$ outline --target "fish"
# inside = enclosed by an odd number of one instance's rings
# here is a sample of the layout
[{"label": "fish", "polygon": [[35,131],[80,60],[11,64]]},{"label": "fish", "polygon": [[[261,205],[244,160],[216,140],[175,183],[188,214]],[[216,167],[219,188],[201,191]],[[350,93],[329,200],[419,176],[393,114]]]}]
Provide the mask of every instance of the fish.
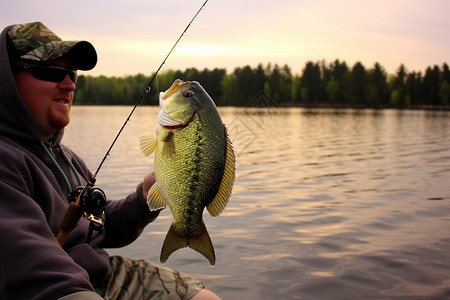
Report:
[{"label": "fish", "polygon": [[173,221],[167,233],[161,251],[160,260],[163,264],[172,253],[179,249],[188,247],[200,253],[209,260],[211,265],[215,265],[216,258],[214,247],[203,220],[203,214],[205,207],[211,216],[216,217],[220,215],[225,208],[231,196],[235,178],[236,166],[236,159],[232,144],[226,127],[223,123],[214,101],[197,81],[184,81],[177,78],[169,89],[159,95],[160,106],[156,135],[142,136],[140,140],[141,150],[145,157],[154,153],[154,168],[156,183],[149,189],[147,201],[151,211],[163,209],[168,205],[173,215]]}]

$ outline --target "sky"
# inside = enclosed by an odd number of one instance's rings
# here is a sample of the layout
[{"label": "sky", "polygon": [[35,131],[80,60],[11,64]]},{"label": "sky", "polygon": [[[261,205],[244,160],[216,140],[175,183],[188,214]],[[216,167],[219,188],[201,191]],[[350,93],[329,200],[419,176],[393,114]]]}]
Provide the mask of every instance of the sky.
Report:
[{"label": "sky", "polygon": [[[360,61],[368,70],[377,62],[390,74],[394,74],[403,63],[408,71],[425,71],[426,67],[450,62],[450,0],[291,0],[209,0],[172,53],[161,71],[170,69],[181,70],[194,67],[200,70],[205,69],[224,68],[230,73],[237,67],[277,64],[281,66],[288,65],[292,73],[300,75],[307,61],[324,61],[328,64],[337,59],[346,62],[349,67]],[[98,58],[97,66],[86,74],[92,75],[121,76],[141,74],[150,75],[156,71],[178,38],[205,0],[79,0],[75,1],[53,0],[3,0],[0,12],[0,29],[12,24],[41,21],[64,40],[86,40],[92,43],[97,50]]]}]

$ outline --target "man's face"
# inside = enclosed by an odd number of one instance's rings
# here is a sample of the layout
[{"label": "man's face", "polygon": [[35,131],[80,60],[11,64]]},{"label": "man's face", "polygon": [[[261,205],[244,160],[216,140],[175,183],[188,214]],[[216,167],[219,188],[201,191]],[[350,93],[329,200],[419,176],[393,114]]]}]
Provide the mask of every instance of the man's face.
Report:
[{"label": "man's face", "polygon": [[[61,82],[55,82],[42,80],[35,78],[30,70],[20,70],[14,74],[15,81],[20,95],[33,116],[45,138],[50,138],[56,131],[65,127],[70,122],[70,116],[69,114],[72,104],[75,85],[67,75]],[[47,64],[67,67],[71,66],[65,57],[61,57],[47,62]]]}]

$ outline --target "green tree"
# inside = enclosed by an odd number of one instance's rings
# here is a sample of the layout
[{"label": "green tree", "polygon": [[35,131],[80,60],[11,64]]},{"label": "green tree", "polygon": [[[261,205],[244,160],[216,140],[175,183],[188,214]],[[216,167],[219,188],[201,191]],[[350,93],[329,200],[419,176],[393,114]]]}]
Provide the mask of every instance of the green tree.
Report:
[{"label": "green tree", "polygon": [[271,97],[278,102],[288,102],[292,101],[291,95],[292,87],[292,83],[293,79],[290,68],[286,64],[282,69],[277,65],[275,65],[270,74],[268,78],[269,86],[270,84]]},{"label": "green tree", "polygon": [[300,92],[301,96],[301,100],[302,98],[305,102],[308,101],[309,97],[309,92],[307,87],[303,87],[304,88],[301,88]]},{"label": "green tree", "polygon": [[210,71],[206,69],[204,71],[206,76],[206,80],[203,86],[208,93],[214,101],[218,101],[222,96],[223,91],[222,88],[221,83],[223,79],[226,74],[226,70],[224,69],[220,69],[216,68],[211,71]]},{"label": "green tree", "polygon": [[221,83],[222,91],[223,89],[222,97],[220,98],[218,103],[223,106],[236,106],[241,105],[237,96],[239,94],[239,90],[237,84],[236,77],[234,73],[233,73],[224,77]]},{"label": "green tree", "polygon": [[336,103],[338,99],[339,95],[339,84],[337,81],[333,80],[332,80],[330,81],[329,81],[326,87],[326,91],[328,96],[329,101],[332,103]]},{"label": "green tree", "polygon": [[423,85],[424,99],[426,104],[431,105],[435,105],[439,103],[440,80],[440,72],[439,68],[436,64],[433,68],[429,67],[426,69],[425,74],[423,80]]},{"label": "green tree", "polygon": [[244,106],[249,103],[250,103],[257,93],[258,92],[255,87],[252,83],[253,75],[253,69],[248,65],[242,68],[236,68],[234,72],[235,76],[236,84],[238,88],[238,91],[235,96],[240,106]]},{"label": "green tree", "polygon": [[337,82],[339,88],[337,94],[336,101],[343,103],[349,102],[349,93],[350,85],[349,81],[350,77],[350,72],[348,67],[345,62],[340,62],[337,58],[330,66],[331,79]]},{"label": "green tree", "polygon": [[444,105],[448,105],[450,102],[449,103],[450,93],[450,87],[448,83],[446,82],[444,82],[440,87],[439,94],[440,104]]},{"label": "green tree", "polygon": [[266,92],[266,88],[270,88],[268,84],[268,80],[263,66],[262,64],[259,64],[255,70],[252,72],[254,72],[253,89],[255,92],[256,90],[258,94],[261,91],[265,91],[268,95],[272,94],[267,91]]},{"label": "green tree", "polygon": [[400,91],[396,89],[391,92],[390,99],[391,105],[393,105],[395,107],[400,107],[401,105]]},{"label": "green tree", "polygon": [[417,105],[421,104],[421,100],[423,99],[422,84],[422,76],[420,72],[412,72],[408,74],[406,81],[406,94],[407,96],[410,100],[410,104],[413,105]]},{"label": "green tree", "polygon": [[441,76],[441,83],[447,82],[445,83],[450,84],[450,72],[449,67],[447,63],[444,63],[442,67]]},{"label": "green tree", "polygon": [[[322,95],[322,83],[320,67],[318,63],[307,62],[303,70],[300,80],[300,84],[299,89],[302,94],[302,100],[308,103],[315,102],[323,100]],[[306,87],[307,93],[303,92]],[[303,98],[306,96],[308,98]]]},{"label": "green tree", "polygon": [[446,105],[450,104],[450,72],[449,67],[445,62],[442,67],[441,76],[440,88],[439,93],[440,104],[445,105]]},{"label": "green tree", "polygon": [[387,74],[383,67],[377,62],[374,66],[372,70],[369,71],[369,86],[373,88],[373,92],[370,93],[370,97],[368,101],[370,106],[374,107],[378,107],[382,105],[386,105],[389,101],[388,100]]},{"label": "green tree", "polygon": [[393,82],[393,90],[397,90],[398,94],[398,98],[395,105],[397,107],[404,107],[405,105],[409,105],[409,99],[406,94],[406,82],[407,74],[406,67],[402,64],[401,64],[397,72]]},{"label": "green tree", "polygon": [[366,90],[367,80],[366,76],[367,76],[365,68],[360,62],[356,62],[351,71],[350,90],[350,95],[351,103],[358,106],[367,104]]}]

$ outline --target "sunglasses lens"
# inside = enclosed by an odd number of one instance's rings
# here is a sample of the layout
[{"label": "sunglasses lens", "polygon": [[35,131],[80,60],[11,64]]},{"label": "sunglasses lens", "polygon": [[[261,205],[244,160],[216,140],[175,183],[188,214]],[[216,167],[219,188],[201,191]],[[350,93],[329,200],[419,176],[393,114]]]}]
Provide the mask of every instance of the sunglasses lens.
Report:
[{"label": "sunglasses lens", "polygon": [[77,72],[74,70],[59,66],[47,65],[33,65],[29,64],[27,65],[18,65],[17,67],[20,69],[29,69],[34,77],[40,80],[55,82],[59,82],[63,81],[66,76],[70,76],[69,77],[74,84],[77,80]]},{"label": "sunglasses lens", "polygon": [[34,77],[41,80],[56,82],[59,82],[63,80],[65,76],[65,74],[58,70],[54,70],[43,68],[32,68],[31,71]]},{"label": "sunglasses lens", "polygon": [[76,84],[77,75],[75,71],[69,70],[64,70],[42,67],[44,68],[35,68],[31,69],[33,76],[41,80],[56,82],[60,82],[64,80],[64,78],[68,75],[72,82]]}]

